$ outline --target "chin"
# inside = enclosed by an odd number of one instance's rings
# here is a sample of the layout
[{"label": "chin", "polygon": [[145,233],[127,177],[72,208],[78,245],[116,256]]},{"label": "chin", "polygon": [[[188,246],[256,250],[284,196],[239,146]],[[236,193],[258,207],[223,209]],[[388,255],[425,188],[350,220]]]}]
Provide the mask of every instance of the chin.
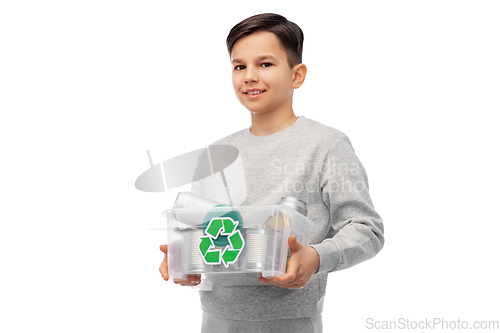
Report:
[{"label": "chin", "polygon": [[261,109],[262,108],[257,108],[257,107],[241,103],[243,107],[244,107],[249,111],[252,113],[261,113],[266,112]]},{"label": "chin", "polygon": [[247,110],[248,110],[252,113],[260,114],[265,113],[268,111],[261,108],[258,108],[249,106],[245,106]]}]

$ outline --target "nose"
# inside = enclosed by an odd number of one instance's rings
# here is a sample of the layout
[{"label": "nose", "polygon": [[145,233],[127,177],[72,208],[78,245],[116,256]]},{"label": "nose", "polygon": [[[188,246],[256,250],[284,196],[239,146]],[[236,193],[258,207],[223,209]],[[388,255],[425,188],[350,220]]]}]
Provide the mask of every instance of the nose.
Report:
[{"label": "nose", "polygon": [[245,83],[256,82],[258,82],[259,81],[258,76],[256,69],[252,66],[248,66],[246,70],[245,77]]}]

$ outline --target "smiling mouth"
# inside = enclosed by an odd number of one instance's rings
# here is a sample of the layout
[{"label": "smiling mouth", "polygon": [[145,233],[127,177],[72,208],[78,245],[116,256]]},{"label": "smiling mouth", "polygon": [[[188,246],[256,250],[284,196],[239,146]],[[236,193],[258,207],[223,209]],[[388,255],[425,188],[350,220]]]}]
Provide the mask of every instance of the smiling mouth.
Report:
[{"label": "smiling mouth", "polygon": [[244,94],[253,95],[259,94],[264,92],[267,90],[256,90],[252,91],[244,92]]}]

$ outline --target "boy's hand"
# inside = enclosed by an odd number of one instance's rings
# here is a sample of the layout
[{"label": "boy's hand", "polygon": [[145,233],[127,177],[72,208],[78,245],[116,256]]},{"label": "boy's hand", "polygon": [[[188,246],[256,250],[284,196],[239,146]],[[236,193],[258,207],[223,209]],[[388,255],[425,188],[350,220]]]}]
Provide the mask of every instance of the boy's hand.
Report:
[{"label": "boy's hand", "polygon": [[[160,266],[159,270],[163,278],[166,282],[169,278],[168,273],[168,259],[167,255],[168,253],[168,247],[166,244],[160,246],[160,250],[164,253],[164,258]],[[195,275],[189,275],[188,274],[187,279],[174,279],[174,283],[179,284],[185,286],[193,286],[198,285],[201,281],[201,275],[197,274]]]},{"label": "boy's hand", "polygon": [[300,288],[305,286],[313,275],[318,271],[320,262],[319,256],[315,249],[309,246],[305,246],[296,240],[296,236],[293,235],[289,237],[288,242],[291,252],[291,256],[288,262],[286,273],[281,277],[275,277],[271,279],[267,279],[263,277],[259,277],[259,281],[264,284],[268,284],[286,288]]}]

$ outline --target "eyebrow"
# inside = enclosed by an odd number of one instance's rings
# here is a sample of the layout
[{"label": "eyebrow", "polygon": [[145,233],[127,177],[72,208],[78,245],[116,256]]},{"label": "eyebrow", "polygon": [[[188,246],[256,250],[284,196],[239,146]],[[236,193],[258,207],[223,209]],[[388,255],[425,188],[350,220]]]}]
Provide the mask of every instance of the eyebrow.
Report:
[{"label": "eyebrow", "polygon": [[[266,59],[270,59],[276,61],[277,61],[277,58],[271,55],[262,55],[257,58],[257,61],[261,61]],[[243,61],[241,59],[237,58],[232,60],[232,63],[242,63]]]}]

